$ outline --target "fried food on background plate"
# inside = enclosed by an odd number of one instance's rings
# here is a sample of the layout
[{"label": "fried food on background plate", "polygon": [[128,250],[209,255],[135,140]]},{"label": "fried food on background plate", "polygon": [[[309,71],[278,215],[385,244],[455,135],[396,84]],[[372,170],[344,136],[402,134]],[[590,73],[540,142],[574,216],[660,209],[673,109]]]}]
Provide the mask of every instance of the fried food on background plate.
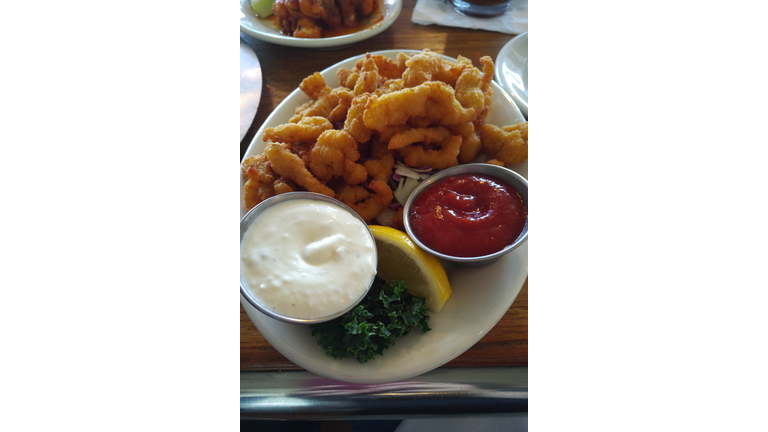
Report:
[{"label": "fried food on background plate", "polygon": [[[424,50],[410,55],[399,53],[395,59],[369,54],[359,59],[352,69],[340,68],[335,74],[341,86],[331,89],[321,74],[315,73],[304,79],[299,87],[310,100],[298,107],[288,123],[265,129],[262,139],[268,143],[263,154],[250,157],[243,162],[245,206],[249,209],[270,196],[295,190],[307,190],[335,197],[354,209],[365,221],[372,221],[391,205],[395,208],[392,177],[397,159],[412,169],[441,169],[475,160],[481,152],[491,158],[490,163],[509,164],[527,159],[527,124],[499,127],[485,123],[493,98],[491,82],[495,70],[491,57],[481,57],[482,71],[473,65],[471,60],[461,56],[454,62],[446,61],[434,52]],[[304,6],[317,13],[319,4],[309,2]],[[360,1],[349,0],[349,5],[359,5]],[[397,223],[403,225],[401,212]]]},{"label": "fried food on background plate", "polygon": [[353,28],[360,24],[362,19],[370,15],[375,8],[375,2],[371,0],[276,0],[272,7],[277,23],[284,34],[300,38],[321,38],[324,29],[333,29],[343,26]]}]

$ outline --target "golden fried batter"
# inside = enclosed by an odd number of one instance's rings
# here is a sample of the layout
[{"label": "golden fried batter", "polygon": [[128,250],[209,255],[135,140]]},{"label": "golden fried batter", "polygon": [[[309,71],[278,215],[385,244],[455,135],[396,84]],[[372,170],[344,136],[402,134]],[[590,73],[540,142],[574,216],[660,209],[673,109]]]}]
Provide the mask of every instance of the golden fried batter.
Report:
[{"label": "golden fried batter", "polygon": [[363,94],[352,99],[351,107],[349,108],[343,129],[360,142],[363,143],[370,140],[372,131],[365,126],[363,118],[364,111],[369,98],[369,94]]},{"label": "golden fried batter", "polygon": [[393,150],[402,148],[413,143],[434,144],[440,144],[450,138],[455,137],[449,130],[443,127],[436,127],[434,128],[413,128],[397,134],[391,138],[388,145],[388,149]]},{"label": "golden fried batter", "polygon": [[466,136],[462,136],[462,141],[458,157],[460,163],[470,163],[477,156],[480,151],[481,147],[481,139],[477,133],[473,133]]},{"label": "golden fried batter", "polygon": [[420,53],[414,54],[405,62],[406,68],[402,76],[406,87],[414,87],[429,81],[440,81],[450,83],[451,77],[449,72],[451,64],[443,60],[438,54],[426,49]]},{"label": "golden fried batter", "polygon": [[404,83],[402,79],[391,79],[382,83],[382,85],[375,90],[374,95],[379,96],[396,91],[401,90],[405,87]]},{"label": "golden fried batter", "polygon": [[339,102],[349,90],[341,87],[320,96],[317,100],[312,100],[296,108],[296,113],[290,120],[291,123],[299,122],[303,117],[318,116],[329,119],[334,109],[338,106]]},{"label": "golden fried batter", "polygon": [[338,189],[336,198],[348,205],[356,203],[364,200],[370,197],[371,194],[367,191],[364,187],[356,185],[350,185],[344,184]]},{"label": "golden fried batter", "polygon": [[[457,157],[459,153],[462,140],[461,136],[454,135],[447,129],[442,127],[434,128],[414,128],[396,135],[389,141],[388,149],[396,149],[403,155],[406,165],[412,167],[421,167],[427,165],[434,169],[442,169],[457,165],[458,161]],[[433,149],[426,146],[434,143],[439,149]],[[422,145],[410,145],[415,143],[422,143]]]},{"label": "golden fried batter", "polygon": [[475,158],[480,151],[481,143],[479,135],[476,131],[473,123],[460,123],[462,124],[451,125],[447,127],[454,135],[460,135],[462,138],[462,142],[458,158],[460,163],[469,163]]},{"label": "golden fried batter", "polygon": [[482,109],[483,103],[483,95],[479,88],[472,88],[471,84],[480,84],[479,75],[475,81],[469,75],[463,81],[460,76],[461,88],[461,97],[469,105],[466,109],[459,101],[457,95],[453,88],[446,84],[438,81],[426,82],[413,88],[409,88],[385,94],[379,97],[373,95],[369,100],[363,117],[366,127],[382,132],[389,126],[405,124],[411,117],[427,117],[442,125],[448,125],[473,121]]},{"label": "golden fried batter", "polygon": [[367,171],[367,173],[371,178],[385,182],[388,182],[392,176],[395,160],[393,153],[389,150],[385,155],[378,159],[369,159],[364,162],[364,166]]},{"label": "golden fried batter", "polygon": [[485,97],[481,87],[482,83],[482,79],[481,74],[477,68],[472,67],[465,69],[456,82],[455,91],[455,97],[464,109],[472,112],[467,119],[460,122],[474,121],[483,109]]},{"label": "golden fried batter", "polygon": [[338,194],[338,199],[354,210],[367,222],[373,219],[381,213],[384,209],[388,207],[394,197],[392,190],[387,183],[377,180],[373,180],[369,183],[368,188],[375,192],[372,196],[365,188],[359,186],[343,185]]},{"label": "golden fried batter", "polygon": [[342,176],[346,183],[350,185],[356,185],[362,183],[366,181],[368,177],[368,173],[364,165],[359,164],[355,162],[350,159],[345,159],[344,164],[344,171]]},{"label": "golden fried batter", "polygon": [[359,76],[359,69],[356,68],[351,70],[346,70],[348,69],[342,67],[336,72],[336,76],[341,86],[353,90]]},{"label": "golden fried batter", "polygon": [[330,130],[323,133],[318,139],[310,154],[310,168],[313,174],[320,180],[327,181],[335,177],[343,177],[348,184],[357,184],[363,182],[367,179],[367,173],[364,167],[356,163],[360,156],[357,149],[358,143],[351,135],[344,131],[336,130]]},{"label": "golden fried batter", "polygon": [[494,74],[495,69],[491,57],[485,56],[480,59],[480,61],[483,66],[483,76],[480,84],[480,88],[484,95],[484,100],[482,109],[473,123],[475,131],[478,131],[482,128],[484,124],[492,103],[493,93],[493,88],[491,84]]},{"label": "golden fried batter", "polygon": [[284,178],[290,179],[302,186],[308,191],[315,192],[334,197],[335,195],[332,189],[323,184],[305,168],[303,160],[288,150],[284,144],[268,143],[265,153],[274,171]]},{"label": "golden fried batter", "polygon": [[278,176],[271,167],[265,153],[245,159],[241,169],[243,179],[247,181],[244,186],[244,196],[246,209],[251,209],[260,202],[276,194],[274,187],[275,180]]},{"label": "golden fried batter", "polygon": [[373,59],[377,68],[379,76],[382,81],[401,78],[404,69],[401,69],[396,61],[379,54],[371,55],[373,54],[368,53],[365,58],[358,60],[355,67],[359,70],[362,70],[364,61],[369,58]]},{"label": "golden fried batter", "polygon": [[297,141],[310,143],[315,142],[320,135],[325,131],[334,128],[330,121],[323,117],[314,116],[302,118],[298,123],[290,123],[279,125],[273,128],[266,128],[262,138],[265,142],[270,140],[274,142],[289,143],[291,144]]},{"label": "golden fried batter", "polygon": [[363,63],[359,77],[355,85],[354,90],[355,97],[365,93],[370,93],[376,90],[379,84],[379,76],[377,67],[375,61],[371,58],[366,58]]},{"label": "golden fried batter", "polygon": [[352,103],[354,97],[354,93],[346,89],[337,89],[335,91],[338,96],[338,105],[333,109],[329,115],[328,119],[331,123],[335,124],[345,120],[347,116],[348,111]]},{"label": "golden fried batter", "polygon": [[524,122],[513,126],[498,127],[493,125],[487,124],[480,130],[480,136],[482,144],[482,152],[505,165],[525,162],[528,158],[528,123]]},{"label": "golden fried batter", "polygon": [[327,85],[325,80],[319,72],[315,72],[314,74],[304,79],[301,83],[299,87],[309,98],[315,100],[322,96],[331,92],[331,89]]}]

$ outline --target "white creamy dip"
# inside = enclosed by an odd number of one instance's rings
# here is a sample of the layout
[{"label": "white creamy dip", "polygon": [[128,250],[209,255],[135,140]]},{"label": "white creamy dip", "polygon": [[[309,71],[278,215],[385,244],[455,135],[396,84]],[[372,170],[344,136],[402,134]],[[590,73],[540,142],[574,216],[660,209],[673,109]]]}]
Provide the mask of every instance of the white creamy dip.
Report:
[{"label": "white creamy dip", "polygon": [[241,242],[241,280],[245,287],[262,305],[279,314],[293,318],[316,319],[333,315],[359,302],[367,291],[376,273],[376,247],[366,225],[343,208],[327,202],[305,199],[298,199],[278,203],[257,216],[245,233]]}]

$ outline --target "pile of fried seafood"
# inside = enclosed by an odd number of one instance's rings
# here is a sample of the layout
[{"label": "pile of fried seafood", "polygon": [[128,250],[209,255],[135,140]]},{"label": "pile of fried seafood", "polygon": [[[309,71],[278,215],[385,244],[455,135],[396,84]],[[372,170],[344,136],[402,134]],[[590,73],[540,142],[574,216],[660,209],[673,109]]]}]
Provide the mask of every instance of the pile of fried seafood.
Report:
[{"label": "pile of fried seafood", "polygon": [[374,0],[276,0],[273,6],[273,12],[281,29],[285,34],[300,38],[321,38],[323,29],[331,29],[343,26],[352,28],[359,25],[361,20],[371,14],[376,6]]},{"label": "pile of fried seafood", "polygon": [[[340,68],[336,74],[341,86],[331,90],[318,72],[302,81],[300,88],[311,100],[297,108],[289,123],[265,129],[263,140],[268,143],[263,153],[246,159],[242,165],[245,205],[249,209],[275,194],[305,190],[335,197],[353,209],[369,223],[393,202],[393,191],[389,184],[397,160],[408,167],[441,169],[473,161],[482,151],[492,164],[505,165],[527,161],[527,122],[510,126],[498,127],[485,123],[492,98],[493,61],[488,57],[481,57],[482,72],[472,65],[471,60],[460,56],[455,63],[444,61],[435,53],[425,50],[413,55],[399,54],[396,60],[369,54],[358,61],[353,69]],[[393,224],[402,230],[402,207]]]}]

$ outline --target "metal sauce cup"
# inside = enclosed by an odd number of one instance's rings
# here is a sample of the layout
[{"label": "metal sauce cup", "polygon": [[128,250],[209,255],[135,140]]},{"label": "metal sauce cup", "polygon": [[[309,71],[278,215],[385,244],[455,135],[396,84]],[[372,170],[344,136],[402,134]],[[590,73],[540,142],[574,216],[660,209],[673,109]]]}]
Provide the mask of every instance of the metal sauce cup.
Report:
[{"label": "metal sauce cup", "polygon": [[[427,252],[441,259],[467,266],[482,266],[492,263],[504,255],[514,250],[526,241],[528,236],[528,181],[519,174],[505,167],[484,163],[474,163],[461,165],[442,170],[431,176],[419,185],[411,194],[405,204],[403,216],[406,231],[411,239],[421,248]],[[526,220],[523,230],[515,241],[498,252],[482,256],[470,257],[460,257],[448,255],[435,251],[421,242],[413,232],[410,223],[410,208],[417,197],[429,187],[442,179],[464,174],[478,174],[490,176],[514,188],[521,197],[526,208]]]},{"label": "metal sauce cup", "polygon": [[[375,245],[375,240],[366,222],[352,209],[337,199],[317,193],[309,192],[290,192],[277,195],[261,202],[245,214],[240,223],[240,237],[241,243],[245,233],[253,222],[261,213],[277,204],[290,200],[305,199],[327,202],[347,211],[351,214],[365,226],[373,244]],[[241,275],[240,284],[240,293],[251,305],[261,312],[270,317],[281,321],[296,324],[316,324],[332,320],[341,316],[353,308],[363,299],[370,289],[373,283],[374,279],[372,279],[364,294],[360,298],[357,302],[353,302],[346,308],[326,317],[311,319],[306,319],[287,316],[274,312],[269,308],[261,304],[245,285]],[[374,246],[374,264],[377,264],[378,260],[376,248]]]}]

